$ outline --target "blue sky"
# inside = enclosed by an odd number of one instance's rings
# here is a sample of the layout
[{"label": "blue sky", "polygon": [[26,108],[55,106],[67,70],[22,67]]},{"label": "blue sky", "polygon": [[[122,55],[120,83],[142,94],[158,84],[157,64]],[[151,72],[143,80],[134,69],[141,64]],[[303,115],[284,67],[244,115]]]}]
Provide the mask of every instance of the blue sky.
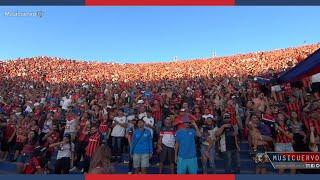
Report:
[{"label": "blue sky", "polygon": [[[320,42],[320,20],[320,7],[0,7],[0,59],[8,59],[46,55],[81,60],[113,61],[123,63],[132,63],[162,61],[171,61],[175,56],[179,59],[188,59],[206,57],[210,57],[214,50],[218,56],[223,56],[249,52],[275,49],[301,45],[305,43]],[[10,17],[4,16],[5,12],[30,12],[43,11],[43,17]]]}]

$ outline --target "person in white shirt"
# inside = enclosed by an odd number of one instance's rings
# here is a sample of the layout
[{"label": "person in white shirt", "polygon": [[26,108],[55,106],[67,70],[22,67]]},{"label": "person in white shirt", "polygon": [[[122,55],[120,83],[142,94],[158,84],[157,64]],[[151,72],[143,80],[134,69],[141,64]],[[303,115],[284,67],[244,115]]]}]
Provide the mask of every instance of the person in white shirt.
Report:
[{"label": "person in white shirt", "polygon": [[121,162],[121,157],[120,157],[122,153],[124,141],[125,136],[125,132],[127,125],[127,120],[125,115],[124,114],[123,110],[118,110],[118,116],[115,117],[113,121],[112,128],[113,128],[111,134],[112,142],[112,146],[113,154],[119,162],[120,160]]},{"label": "person in white shirt", "polygon": [[145,128],[150,130],[151,131],[151,135],[153,138],[153,132],[155,127],[154,126],[155,121],[153,117],[152,116],[152,112],[151,110],[147,110],[146,115],[146,116],[141,119],[145,122]]},{"label": "person in white shirt", "polygon": [[66,117],[66,124],[65,128],[64,135],[66,134],[70,134],[72,138],[73,139],[74,139],[77,131],[78,119],[76,115],[72,113],[68,113]]},{"label": "person in white shirt", "polygon": [[71,97],[67,98],[68,97],[62,97],[62,101],[61,99],[60,104],[63,110],[67,111],[72,102],[72,101]]},{"label": "person in white shirt", "polygon": [[147,114],[144,106],[142,106],[141,108],[140,106],[139,112],[138,119],[142,119],[147,116]]},{"label": "person in white shirt", "polygon": [[73,165],[74,146],[74,145],[71,141],[71,135],[69,134],[65,134],[63,140],[63,141],[56,143],[50,145],[49,147],[58,147],[57,161],[56,163],[55,170],[55,174],[69,174],[69,170]]},{"label": "person in white shirt", "polygon": [[48,114],[47,117],[47,118],[44,123],[43,128],[42,127],[41,132],[39,137],[39,141],[40,145],[43,145],[44,142],[42,140],[43,137],[52,130],[53,126],[53,116],[52,114]]},{"label": "person in white shirt", "polygon": [[205,122],[207,119],[208,118],[214,119],[214,117],[211,113],[210,115],[209,109],[206,108],[204,112],[204,116],[203,114],[202,117],[204,120]]}]

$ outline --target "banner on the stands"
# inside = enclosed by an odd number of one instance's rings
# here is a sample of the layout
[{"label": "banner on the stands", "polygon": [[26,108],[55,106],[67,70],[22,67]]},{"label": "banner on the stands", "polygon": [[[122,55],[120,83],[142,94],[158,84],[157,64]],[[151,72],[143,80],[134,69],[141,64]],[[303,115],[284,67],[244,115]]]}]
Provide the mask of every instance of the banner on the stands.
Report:
[{"label": "banner on the stands", "polygon": [[320,169],[320,153],[314,152],[268,152],[264,154],[268,156],[268,158],[272,165],[275,169],[290,169],[292,168],[297,169]]}]

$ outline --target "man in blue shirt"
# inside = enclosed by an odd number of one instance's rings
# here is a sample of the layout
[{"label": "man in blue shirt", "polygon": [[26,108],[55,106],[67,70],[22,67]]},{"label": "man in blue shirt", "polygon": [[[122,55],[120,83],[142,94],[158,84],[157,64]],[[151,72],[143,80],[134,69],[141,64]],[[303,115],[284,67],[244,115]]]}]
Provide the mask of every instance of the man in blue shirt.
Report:
[{"label": "man in blue shirt", "polygon": [[134,130],[132,137],[132,141],[131,152],[133,159],[133,166],[135,169],[135,173],[138,174],[139,172],[139,168],[141,168],[141,174],[146,174],[146,170],[149,166],[149,160],[152,156],[153,149],[152,144],[152,136],[150,130],[146,129],[145,128],[145,122],[142,119],[138,120],[137,125],[138,128]]},{"label": "man in blue shirt", "polygon": [[[185,128],[181,129],[178,130],[176,134],[175,155],[176,160],[177,164],[177,174],[186,174],[188,170],[190,175],[191,174],[196,174],[198,170],[198,166],[196,152],[196,148],[195,137],[198,136],[200,137],[201,135],[200,131],[195,122],[186,121],[184,122]],[[191,128],[192,125],[195,129]]]}]

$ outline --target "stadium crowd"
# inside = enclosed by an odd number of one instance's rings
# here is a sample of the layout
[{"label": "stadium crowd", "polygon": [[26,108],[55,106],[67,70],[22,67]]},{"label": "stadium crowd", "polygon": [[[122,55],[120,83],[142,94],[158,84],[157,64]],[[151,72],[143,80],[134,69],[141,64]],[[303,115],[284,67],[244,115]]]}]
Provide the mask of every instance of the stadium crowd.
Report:
[{"label": "stadium crowd", "polygon": [[[164,63],[124,64],[85,62],[46,57],[39,57],[0,62],[0,116],[1,160],[16,162],[18,173],[30,174],[37,173],[49,173],[66,174],[73,170],[85,173],[116,173],[113,167],[115,163],[123,163],[123,155],[129,154],[128,173],[148,173],[150,157],[159,156],[159,173],[163,173],[164,166],[168,163],[171,173],[185,174],[208,173],[215,173],[215,158],[219,153],[225,160],[225,173],[241,173],[239,142],[248,141],[252,155],[266,151],[287,152],[319,152],[320,118],[320,74],[291,83],[279,84],[277,74],[292,67],[319,48],[320,43],[301,47],[208,59]],[[266,163],[257,163],[256,173],[266,173]],[[256,75],[271,79],[270,83],[260,83],[255,80]]]}]

